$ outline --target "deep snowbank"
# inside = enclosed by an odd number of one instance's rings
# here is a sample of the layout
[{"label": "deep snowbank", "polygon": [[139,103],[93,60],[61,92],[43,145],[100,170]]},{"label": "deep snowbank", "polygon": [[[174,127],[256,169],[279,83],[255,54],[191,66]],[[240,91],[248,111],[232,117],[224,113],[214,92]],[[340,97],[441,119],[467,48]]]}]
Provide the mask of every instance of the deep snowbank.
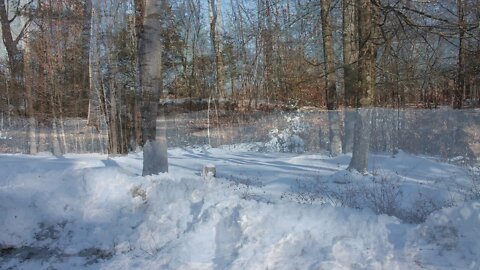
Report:
[{"label": "deep snowbank", "polygon": [[[268,181],[262,189],[267,199],[257,196],[245,196],[245,190],[236,189],[227,179],[206,179],[178,168],[175,173],[146,177],[137,176],[135,171],[139,171],[139,157],[135,155],[109,160],[102,156],[71,156],[59,159],[49,156],[33,157],[18,155],[0,155],[0,208],[0,244],[1,250],[0,269],[124,269],[424,269],[478,269],[480,253],[480,202],[470,202],[463,205],[434,212],[422,225],[403,224],[398,218],[376,214],[372,211],[313,204],[300,204],[294,201],[277,199],[267,194],[279,188]],[[198,167],[198,152],[176,150],[171,152],[173,166]],[[313,156],[295,157],[288,155],[283,158],[292,166],[307,166]],[[250,161],[266,165],[265,156],[248,153]],[[215,152],[215,156],[240,155],[219,150],[209,150]],[[228,165],[219,160],[221,170],[225,173]],[[278,165],[276,178],[283,174]]]}]

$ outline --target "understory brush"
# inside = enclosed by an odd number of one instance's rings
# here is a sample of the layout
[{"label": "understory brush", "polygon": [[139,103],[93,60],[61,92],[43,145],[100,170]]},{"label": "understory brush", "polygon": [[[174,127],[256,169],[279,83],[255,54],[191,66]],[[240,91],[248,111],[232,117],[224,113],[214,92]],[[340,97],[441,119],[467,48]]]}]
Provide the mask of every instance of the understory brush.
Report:
[{"label": "understory brush", "polygon": [[338,207],[345,207],[357,209],[369,209],[379,215],[383,214],[396,217],[404,222],[417,224],[424,222],[431,213],[446,207],[451,207],[455,205],[454,199],[445,200],[435,197],[434,194],[424,192],[417,190],[414,196],[410,197],[405,195],[405,184],[403,179],[399,176],[395,174],[387,174],[381,173],[373,176],[370,176],[368,180],[362,179],[353,179],[348,173],[342,181],[329,181],[316,176],[316,178],[302,181],[297,179],[297,186],[289,191],[282,194],[281,199],[285,199],[304,204],[326,204]]},{"label": "understory brush", "polygon": [[469,168],[469,177],[471,181],[471,186],[467,193],[467,199],[472,200],[480,200],[480,167],[473,167]]},{"label": "understory brush", "polygon": [[259,193],[263,194],[267,193],[262,189],[265,185],[260,181],[258,177],[240,177],[232,175],[226,179],[231,183],[227,186],[233,190],[240,193],[240,198],[246,200],[250,200],[263,201],[268,203],[272,203],[268,200],[265,200]]}]

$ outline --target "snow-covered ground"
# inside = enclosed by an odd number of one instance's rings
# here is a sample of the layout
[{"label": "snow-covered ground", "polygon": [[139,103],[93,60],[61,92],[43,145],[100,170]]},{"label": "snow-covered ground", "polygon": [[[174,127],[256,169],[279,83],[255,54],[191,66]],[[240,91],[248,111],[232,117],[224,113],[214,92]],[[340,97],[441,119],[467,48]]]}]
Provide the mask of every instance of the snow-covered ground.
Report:
[{"label": "snow-covered ground", "polygon": [[[371,155],[371,175],[359,175],[345,170],[350,159],[348,155],[332,158],[323,155],[256,152],[254,144],[213,148],[205,147],[169,149],[170,173],[156,176],[141,177],[142,153],[110,159],[103,155],[69,155],[59,158],[47,154],[29,155],[0,155],[0,269],[384,269],[480,269],[480,177],[475,169],[443,163],[432,157],[415,156],[401,152],[396,155]],[[217,173],[217,178],[201,176],[202,166],[214,163]]]}]

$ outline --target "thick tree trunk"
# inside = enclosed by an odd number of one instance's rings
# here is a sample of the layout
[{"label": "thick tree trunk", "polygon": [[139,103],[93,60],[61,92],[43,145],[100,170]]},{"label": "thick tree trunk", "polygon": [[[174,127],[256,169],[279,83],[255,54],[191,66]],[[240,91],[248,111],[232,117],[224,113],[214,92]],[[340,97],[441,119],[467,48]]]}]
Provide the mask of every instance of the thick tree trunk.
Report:
[{"label": "thick tree trunk", "polygon": [[127,122],[130,120],[125,115],[123,105],[125,100],[122,96],[121,90],[125,91],[117,83],[117,74],[119,74],[116,63],[114,63],[115,59],[115,54],[112,49],[111,51],[107,53],[106,60],[109,72],[110,75],[103,79],[103,81],[107,81],[108,86],[108,91],[105,95],[108,104],[106,118],[108,119],[109,141],[109,155],[128,154],[128,149],[127,147],[128,139],[123,129],[122,120]]},{"label": "thick tree trunk", "polygon": [[358,37],[356,4],[356,0],[343,0],[343,5],[342,9],[343,17],[343,60],[344,82],[344,87],[343,91],[344,97],[344,106],[345,110],[344,115],[344,133],[343,152],[346,153],[352,152],[353,148],[354,128],[355,119],[356,119],[354,111],[349,110],[349,106],[356,106],[357,84],[358,76],[357,72],[358,50]]},{"label": "thick tree trunk", "polygon": [[100,93],[100,83],[99,58],[100,56],[98,50],[99,31],[98,27],[99,23],[98,5],[93,6],[91,0],[86,0],[84,6],[85,18],[83,30],[83,39],[84,45],[83,52],[81,52],[87,54],[83,56],[88,60],[89,96],[87,125],[94,126],[98,131],[100,126],[101,116],[105,113],[101,108]]},{"label": "thick tree trunk", "polygon": [[338,106],[335,67],[335,58],[333,46],[333,40],[331,20],[331,0],[324,0],[320,3],[322,4],[321,9],[322,32],[325,64],[325,77],[327,96],[327,108],[329,111],[330,143],[330,155],[335,156],[341,154],[342,148],[339,123],[339,113],[336,111]]},{"label": "thick tree trunk", "polygon": [[[8,17],[18,11],[18,6],[16,10],[12,10],[14,5],[9,6],[8,1],[1,0],[0,3],[0,24],[2,32],[2,36],[3,44],[7,53],[7,60],[10,73],[9,79],[7,82],[7,101],[9,105],[17,106],[18,113],[24,113],[20,108],[24,100],[25,91],[23,83],[24,83],[23,72],[23,60],[22,51],[18,47],[18,43],[24,38],[25,31],[29,24],[31,18],[25,17],[27,21],[22,24],[21,28],[13,27],[13,25],[17,26],[15,21],[20,19],[14,17],[11,19]],[[8,108],[8,114],[10,118],[12,109]],[[14,38],[12,30],[19,34]],[[28,118],[29,113],[26,112]]]},{"label": "thick tree trunk", "polygon": [[139,71],[139,78],[142,101],[142,128],[144,143],[143,175],[147,175],[156,174],[168,171],[168,164],[167,147],[166,138],[162,135],[162,140],[156,140],[156,126],[159,100],[162,83],[162,48],[160,30],[160,13],[157,1],[153,0],[136,0],[137,15],[137,19],[142,21],[137,23]]},{"label": "thick tree trunk", "polygon": [[368,158],[369,146],[371,130],[371,122],[372,108],[358,108],[355,117],[355,132],[353,148],[352,158],[349,165],[349,169],[352,170],[353,169],[358,171],[364,173],[368,171]]},{"label": "thick tree trunk", "polygon": [[354,147],[352,157],[349,168],[361,172],[368,171],[368,156],[370,137],[371,106],[374,106],[376,75],[375,64],[376,62],[378,26],[377,22],[378,16],[378,7],[370,0],[357,0],[358,24],[359,55],[358,66],[358,94],[360,106],[364,108],[359,111],[355,124]]},{"label": "thick tree trunk", "polygon": [[2,0],[0,3],[0,21],[2,33],[2,37],[5,48],[7,52],[8,62],[9,67],[11,74],[11,80],[12,82],[10,87],[18,91],[19,83],[20,85],[21,81],[17,80],[22,77],[23,65],[23,61],[22,57],[21,52],[17,47],[19,41],[21,37],[20,35],[15,39],[13,38],[11,26],[11,22],[8,17],[7,8],[5,4],[7,1]]}]

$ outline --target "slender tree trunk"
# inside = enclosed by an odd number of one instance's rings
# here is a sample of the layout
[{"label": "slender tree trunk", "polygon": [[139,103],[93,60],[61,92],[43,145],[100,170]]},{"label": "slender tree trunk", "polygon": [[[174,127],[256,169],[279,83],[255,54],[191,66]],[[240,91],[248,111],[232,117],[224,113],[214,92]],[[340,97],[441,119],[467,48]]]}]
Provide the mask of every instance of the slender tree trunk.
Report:
[{"label": "slender tree trunk", "polygon": [[157,1],[153,0],[137,0],[136,3],[137,20],[136,27],[138,38],[139,80],[142,102],[142,131],[145,144],[144,148],[143,175],[147,175],[156,174],[168,171],[167,143],[164,135],[160,140],[156,140],[156,128],[159,100],[162,84],[162,48],[160,30],[161,30],[160,13],[159,7]]},{"label": "slender tree trunk", "polygon": [[30,45],[28,41],[28,36],[25,43],[24,56],[24,74],[25,78],[24,80],[26,104],[27,114],[29,126],[28,124],[28,148],[29,154],[36,154],[38,150],[36,134],[37,130],[37,122],[35,116],[34,104],[34,100],[32,92],[32,86],[33,80],[32,75],[33,71],[31,65],[31,60]]},{"label": "slender tree trunk", "polygon": [[60,141],[58,127],[58,123],[56,107],[55,96],[56,88],[54,84],[55,84],[54,80],[51,75],[52,74],[48,74],[47,81],[50,88],[50,102],[52,117],[51,121],[52,127],[51,137],[52,147],[52,151],[54,156],[61,156],[62,154],[62,150],[60,145]]},{"label": "slender tree trunk", "polygon": [[209,2],[210,29],[210,35],[212,46],[213,53],[215,57],[215,78],[216,76],[215,89],[216,98],[225,97],[225,88],[224,63],[223,56],[222,23],[221,14],[221,0],[208,0]]},{"label": "slender tree trunk", "polygon": [[[101,153],[104,153],[102,135],[101,129],[102,123],[105,123],[106,117],[106,104],[104,104],[105,100],[102,93],[100,79],[100,65],[99,42],[100,37],[99,28],[99,19],[100,21],[98,5],[93,6],[91,0],[87,0],[84,7],[85,17],[84,26],[83,30],[84,42],[88,42],[88,43],[84,45],[89,47],[83,48],[85,52],[89,54],[84,57],[88,58],[88,74],[89,98],[88,109],[87,124],[93,127],[92,134],[92,141],[95,138],[98,142]],[[86,37],[88,30],[88,41]],[[87,18],[89,19],[87,24]]]},{"label": "slender tree trunk", "polygon": [[54,156],[58,156],[57,157],[62,155],[62,152],[59,141],[58,129],[57,120],[55,116],[54,116],[51,121],[52,125],[51,142],[52,140],[52,151]]},{"label": "slender tree trunk", "polygon": [[340,134],[339,117],[337,109],[338,108],[335,66],[335,58],[333,46],[333,40],[331,18],[331,0],[323,0],[321,3],[321,13],[323,45],[324,50],[325,72],[325,77],[327,96],[327,106],[329,119],[330,137],[330,153],[333,157],[339,155],[342,151],[342,146]]},{"label": "slender tree trunk", "polygon": [[[476,76],[475,76],[473,89],[474,93],[472,93],[473,100],[477,102],[473,103],[477,106],[480,106],[480,93],[479,89],[480,83],[480,79]],[[476,9],[475,7],[476,15],[476,21],[479,26],[480,24],[480,0],[476,0]],[[480,29],[478,29],[476,35],[477,40],[480,41]],[[480,51],[480,42],[477,42],[477,48],[476,46],[477,51]],[[478,55],[477,55],[475,60],[480,63],[480,56]]]},{"label": "slender tree trunk", "polygon": [[62,146],[62,153],[64,154],[69,152],[69,150],[67,141],[67,137],[65,131],[65,125],[64,123],[65,119],[63,115],[63,111],[61,108],[59,111],[59,119],[60,131],[60,135]]},{"label": "slender tree trunk", "polygon": [[[258,29],[260,37],[261,42],[257,43],[257,53],[263,49],[263,76],[264,80],[263,87],[263,98],[266,98],[268,102],[275,91],[274,87],[273,72],[273,39],[272,18],[270,0],[258,0]],[[255,103],[258,102],[256,97]],[[260,94],[256,93],[257,97]]]},{"label": "slender tree trunk", "polygon": [[458,54],[457,77],[455,91],[454,90],[453,109],[461,109],[462,107],[463,100],[465,89],[465,38],[466,28],[465,30],[466,25],[464,13],[465,4],[464,6],[464,0],[457,0],[458,29],[459,41]]},{"label": "slender tree trunk", "polygon": [[265,0],[265,20],[264,37],[264,41],[265,67],[266,94],[267,101],[269,101],[276,91],[274,83],[273,74],[274,67],[273,54],[274,54],[273,49],[273,33],[271,8],[269,0]]}]

